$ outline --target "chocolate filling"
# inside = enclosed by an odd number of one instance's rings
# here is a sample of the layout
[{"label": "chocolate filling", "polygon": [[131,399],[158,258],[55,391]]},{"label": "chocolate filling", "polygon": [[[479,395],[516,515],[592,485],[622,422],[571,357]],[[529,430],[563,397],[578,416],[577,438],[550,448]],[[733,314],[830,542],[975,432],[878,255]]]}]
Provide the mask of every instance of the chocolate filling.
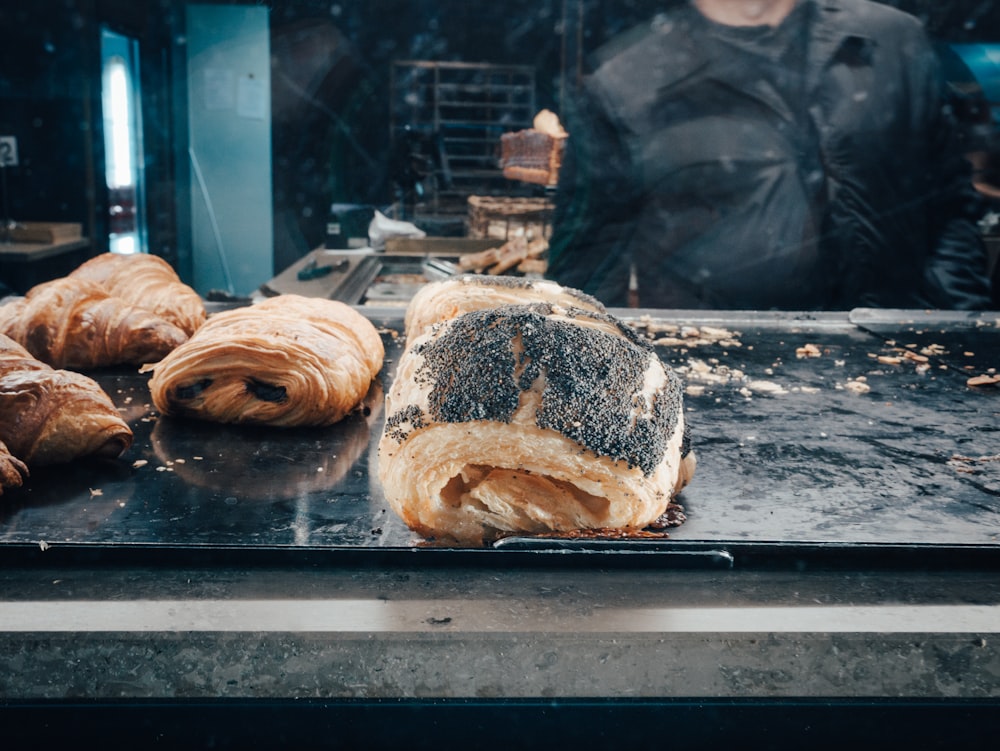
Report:
[{"label": "chocolate filling", "polygon": [[247,392],[251,394],[262,401],[277,403],[281,403],[286,401],[288,397],[285,387],[266,383],[251,378],[246,385]]}]

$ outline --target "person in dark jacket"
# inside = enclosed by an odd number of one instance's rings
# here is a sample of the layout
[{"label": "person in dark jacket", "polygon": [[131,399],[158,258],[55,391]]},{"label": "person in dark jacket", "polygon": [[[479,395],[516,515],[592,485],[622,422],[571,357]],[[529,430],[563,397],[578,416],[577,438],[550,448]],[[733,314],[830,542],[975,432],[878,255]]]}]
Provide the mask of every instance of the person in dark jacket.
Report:
[{"label": "person in dark jacket", "polygon": [[918,19],[890,7],[865,0],[694,0],[676,5],[597,53],[595,71],[585,79],[573,110],[567,113],[569,140],[558,187],[548,276],[559,282],[591,293],[609,305],[654,308],[773,309],[800,310],[870,307],[981,309],[990,307],[984,246],[976,224],[981,208],[947,111],[938,60]]}]

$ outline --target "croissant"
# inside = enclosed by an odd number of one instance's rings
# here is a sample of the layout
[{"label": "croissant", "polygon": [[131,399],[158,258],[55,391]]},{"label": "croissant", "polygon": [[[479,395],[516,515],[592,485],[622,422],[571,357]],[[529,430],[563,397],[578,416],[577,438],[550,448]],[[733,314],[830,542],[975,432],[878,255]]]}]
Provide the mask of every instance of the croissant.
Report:
[{"label": "croissant", "polygon": [[158,360],[187,339],[188,335],[181,329],[146,309],[137,307],[110,295],[93,282],[82,279],[64,277],[32,287],[23,298],[0,306],[0,332],[17,341],[35,357],[55,368],[88,369],[123,364],[142,364]]},{"label": "croissant", "polygon": [[378,475],[389,504],[411,529],[429,538],[478,545],[507,534],[568,532],[583,529],[643,529],[664,514],[673,496],[690,481],[695,460],[688,444],[679,379],[631,328],[609,315],[545,303],[470,311],[433,328],[410,343],[400,358],[395,378],[386,398],[386,421],[378,446]]},{"label": "croissant", "polygon": [[110,398],[93,379],[75,372],[54,369],[32,357],[28,351],[6,336],[0,335],[0,472],[3,476],[3,484],[11,488],[20,484],[14,473],[27,477],[27,467],[65,463],[85,456],[118,457],[132,445],[133,435]]},{"label": "croissant", "polygon": [[161,257],[142,253],[127,255],[112,253],[104,253],[88,260],[74,270],[69,277],[89,280],[98,284],[110,294],[134,305],[148,309],[182,329],[189,335],[202,325],[207,317],[204,302],[195,290],[182,282],[170,264]]},{"label": "croissant", "polygon": [[562,286],[552,281],[509,276],[486,276],[470,274],[456,276],[422,286],[412,298],[404,316],[404,329],[409,341],[421,334],[430,326],[469,311],[497,307],[507,304],[525,304],[535,302],[544,302],[601,313],[607,312],[604,305],[597,299],[578,290]]},{"label": "croissant", "polygon": [[158,363],[143,367],[142,372],[154,371],[149,386],[154,405],[163,414],[189,416],[222,423],[245,423],[278,426],[322,426],[336,423],[361,404],[382,365],[384,354],[383,342],[371,322],[348,305],[336,301],[292,295],[281,295],[250,306],[214,314],[189,340]]},{"label": "croissant", "polygon": [[20,487],[29,474],[27,466],[20,460],[11,454],[5,443],[0,440],[0,495],[2,495],[4,488]]}]

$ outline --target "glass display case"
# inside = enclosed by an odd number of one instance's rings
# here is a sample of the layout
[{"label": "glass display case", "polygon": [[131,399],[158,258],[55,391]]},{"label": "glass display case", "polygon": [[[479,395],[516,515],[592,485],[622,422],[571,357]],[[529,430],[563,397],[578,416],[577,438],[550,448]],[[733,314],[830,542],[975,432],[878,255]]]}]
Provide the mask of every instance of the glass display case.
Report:
[{"label": "glass display case", "polygon": [[[530,206],[542,240],[551,237],[560,187],[506,178],[500,162],[501,135],[533,127],[540,110],[566,119],[597,60],[642,28],[663,30],[664,12],[687,3],[646,0],[169,2],[165,0],[43,0],[0,5],[1,305],[105,252],[160,255],[204,298],[209,316],[286,293],[333,299],[353,306],[375,325],[386,350],[385,365],[359,412],[332,427],[280,429],[201,423],[160,414],[151,403],[148,375],[126,365],[90,371],[135,435],[120,458],[32,470],[22,486],[0,492],[0,714],[10,746],[136,742],[177,748],[253,746],[436,747],[715,747],[984,746],[1000,732],[1000,312],[866,306],[821,311],[609,306],[684,382],[684,413],[699,462],[695,479],[678,497],[687,519],[669,530],[610,536],[512,534],[482,547],[432,543],[391,510],[374,471],[396,364],[404,356],[406,305],[423,285],[462,274],[469,258],[506,242],[524,227],[500,211],[504,237],[491,236],[483,204]],[[999,137],[1000,2],[880,2],[916,17],[946,64],[947,110],[983,183],[975,218],[995,274],[1000,203],[988,191]],[[332,208],[348,206],[389,228],[389,241],[330,245]],[[76,226],[73,238],[17,243],[12,231]],[[852,41],[849,71],[858,74],[870,49]],[[543,280],[545,267],[526,266],[511,275]]]}]

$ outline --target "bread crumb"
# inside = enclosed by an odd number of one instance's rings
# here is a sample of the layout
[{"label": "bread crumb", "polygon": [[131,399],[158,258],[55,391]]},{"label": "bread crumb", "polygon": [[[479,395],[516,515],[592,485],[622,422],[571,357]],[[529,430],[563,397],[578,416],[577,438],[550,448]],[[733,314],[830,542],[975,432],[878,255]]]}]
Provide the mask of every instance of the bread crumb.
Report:
[{"label": "bread crumb", "polygon": [[994,385],[1000,383],[1000,375],[994,375],[984,374],[969,378],[967,381],[967,385],[971,387]]},{"label": "bread crumb", "polygon": [[779,384],[767,381],[758,380],[748,382],[747,386],[751,391],[763,394],[775,395],[788,393],[786,389]]},{"label": "bread crumb", "polygon": [[869,385],[865,382],[863,377],[859,377],[858,379],[845,383],[843,388],[854,393],[861,394],[868,393],[871,389]]}]

